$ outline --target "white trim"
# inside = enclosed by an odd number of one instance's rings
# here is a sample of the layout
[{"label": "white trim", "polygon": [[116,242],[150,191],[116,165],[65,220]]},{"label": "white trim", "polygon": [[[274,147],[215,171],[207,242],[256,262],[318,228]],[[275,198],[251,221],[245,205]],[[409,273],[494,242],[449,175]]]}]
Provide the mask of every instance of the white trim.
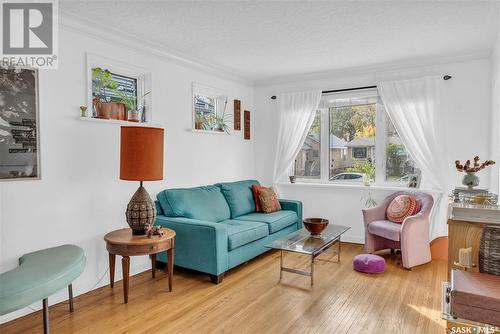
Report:
[{"label": "white trim", "polygon": [[383,105],[379,97],[379,100],[376,104],[376,118],[375,153],[375,182],[379,183],[386,182],[386,168],[387,134],[386,113]]},{"label": "white trim", "polygon": [[195,133],[213,134],[225,135],[229,135],[230,134],[224,131],[206,130],[194,129],[194,128],[192,129],[188,129],[188,131]]},{"label": "white trim", "polygon": [[153,55],[164,61],[172,61],[183,66],[206,72],[222,78],[227,79],[251,86],[253,86],[253,81],[249,80],[242,75],[225,67],[209,64],[202,60],[194,57],[189,57],[181,53],[174,50],[159,46],[158,44],[146,41],[142,38],[124,33],[109,26],[105,26],[64,10],[59,9],[59,16],[60,28],[79,33],[83,33],[92,37],[98,40],[123,46],[124,47]]},{"label": "white trim", "polygon": [[291,183],[281,182],[276,185],[281,186],[289,187],[324,188],[333,188],[342,189],[363,190],[386,191],[401,191],[424,192],[434,194],[441,194],[441,192],[433,189],[409,188],[405,186],[387,185],[374,185],[366,186],[361,183],[353,184],[328,182],[330,183],[314,182],[301,182]]}]

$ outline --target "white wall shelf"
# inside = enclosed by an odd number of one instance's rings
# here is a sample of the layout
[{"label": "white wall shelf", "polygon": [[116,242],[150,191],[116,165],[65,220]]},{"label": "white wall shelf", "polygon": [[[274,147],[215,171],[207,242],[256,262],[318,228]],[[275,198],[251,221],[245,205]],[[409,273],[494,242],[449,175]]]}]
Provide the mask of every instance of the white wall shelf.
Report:
[{"label": "white wall shelf", "polygon": [[134,126],[153,127],[158,128],[162,128],[164,127],[158,124],[146,122],[143,123],[139,122],[134,122],[121,120],[109,119],[103,119],[88,117],[80,117],[80,120],[89,122],[93,122],[107,124],[123,125]]}]

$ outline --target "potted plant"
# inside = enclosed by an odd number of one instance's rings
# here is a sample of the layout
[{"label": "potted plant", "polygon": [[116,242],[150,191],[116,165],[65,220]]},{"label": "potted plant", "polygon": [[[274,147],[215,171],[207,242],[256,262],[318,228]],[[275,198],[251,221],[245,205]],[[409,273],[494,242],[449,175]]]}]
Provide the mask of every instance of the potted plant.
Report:
[{"label": "potted plant", "polygon": [[[139,116],[139,110],[137,102],[137,97],[126,94],[119,90],[115,88],[115,93],[120,97],[120,101],[126,109],[126,113],[127,115],[125,119],[132,122],[140,122],[141,120]],[[151,92],[147,92],[141,96],[140,99],[144,106],[145,102],[144,98]]]},{"label": "potted plant", "polygon": [[97,95],[93,97],[93,101],[94,107],[96,111],[96,117],[104,119],[110,119],[112,114],[113,102],[108,101],[105,94],[106,90],[113,90],[113,91],[117,89],[117,83],[113,80],[112,73],[108,69],[104,69],[97,67],[92,69],[92,79],[96,89]]},{"label": "potted plant", "polygon": [[369,186],[371,181],[374,179],[375,173],[375,167],[371,160],[368,160],[362,164],[360,161],[356,160],[354,162],[354,166],[346,169],[347,172],[362,173],[363,175],[363,182],[365,186]]},{"label": "potted plant", "polygon": [[195,116],[195,129],[202,130],[206,129],[205,128],[205,125],[206,121],[205,116],[202,114],[204,113],[196,113]]},{"label": "potted plant", "polygon": [[226,98],[224,105],[224,110],[221,116],[215,116],[215,123],[214,130],[222,132],[223,131],[227,133],[228,135],[230,132],[230,128],[229,124],[231,123],[231,115],[228,113],[226,113],[227,102]]}]

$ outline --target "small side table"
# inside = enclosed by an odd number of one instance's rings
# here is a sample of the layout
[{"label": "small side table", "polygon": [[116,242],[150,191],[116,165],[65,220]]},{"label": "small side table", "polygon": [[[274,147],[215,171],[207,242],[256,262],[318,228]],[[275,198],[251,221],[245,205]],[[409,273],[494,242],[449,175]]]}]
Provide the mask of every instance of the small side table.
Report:
[{"label": "small side table", "polygon": [[106,243],[106,247],[109,253],[109,262],[110,284],[112,289],[114,285],[115,263],[116,254],[122,256],[123,289],[124,297],[124,303],[128,303],[130,256],[150,255],[152,264],[152,277],[155,278],[156,264],[156,254],[160,252],[167,251],[167,261],[168,259],[167,269],[169,284],[169,291],[172,291],[172,286],[174,258],[174,243],[176,234],[173,230],[166,228],[162,228],[164,236],[154,235],[150,238],[145,235],[133,235],[130,227],[113,231],[103,236]]}]

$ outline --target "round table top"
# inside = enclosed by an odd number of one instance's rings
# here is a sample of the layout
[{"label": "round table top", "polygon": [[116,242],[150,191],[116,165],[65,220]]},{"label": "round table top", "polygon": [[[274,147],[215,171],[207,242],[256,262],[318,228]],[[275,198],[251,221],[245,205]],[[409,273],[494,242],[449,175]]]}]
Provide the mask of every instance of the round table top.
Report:
[{"label": "round table top", "polygon": [[131,245],[149,245],[161,243],[174,238],[176,234],[175,231],[167,228],[162,228],[164,236],[154,235],[150,238],[147,237],[147,235],[132,235],[132,229],[128,228],[124,228],[107,233],[104,237],[104,240],[108,243],[112,244]]}]

